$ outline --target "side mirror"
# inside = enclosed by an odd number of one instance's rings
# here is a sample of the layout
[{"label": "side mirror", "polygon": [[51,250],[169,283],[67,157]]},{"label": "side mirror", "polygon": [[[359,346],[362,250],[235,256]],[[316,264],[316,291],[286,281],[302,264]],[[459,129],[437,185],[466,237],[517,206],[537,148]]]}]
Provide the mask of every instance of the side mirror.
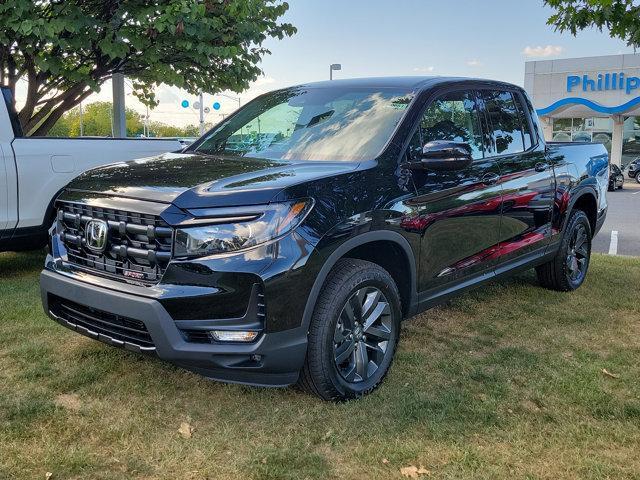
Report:
[{"label": "side mirror", "polygon": [[423,170],[450,171],[461,170],[470,166],[472,162],[472,150],[469,144],[463,142],[459,142],[443,140],[436,140],[425,144],[419,157],[419,161],[410,163],[409,168]]}]

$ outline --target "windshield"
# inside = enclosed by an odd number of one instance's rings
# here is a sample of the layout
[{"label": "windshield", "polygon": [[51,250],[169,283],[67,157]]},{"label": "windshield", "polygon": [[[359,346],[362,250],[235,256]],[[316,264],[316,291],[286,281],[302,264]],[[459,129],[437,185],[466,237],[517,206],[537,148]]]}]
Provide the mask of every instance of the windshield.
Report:
[{"label": "windshield", "polygon": [[217,126],[190,150],[208,154],[225,154],[277,160],[336,160],[355,161],[373,159],[379,154],[388,141],[414,95],[405,91],[386,89],[336,87],[324,88],[294,87],[264,95],[249,103],[228,120]]}]

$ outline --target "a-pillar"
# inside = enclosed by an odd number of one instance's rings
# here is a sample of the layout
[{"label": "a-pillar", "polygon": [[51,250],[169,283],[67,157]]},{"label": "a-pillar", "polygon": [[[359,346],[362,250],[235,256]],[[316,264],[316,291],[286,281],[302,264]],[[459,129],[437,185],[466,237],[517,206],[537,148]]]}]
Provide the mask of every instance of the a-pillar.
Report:
[{"label": "a-pillar", "polygon": [[622,156],[623,136],[624,126],[624,117],[622,116],[616,115],[612,117],[613,121],[613,127],[611,147],[610,163],[621,166]]}]

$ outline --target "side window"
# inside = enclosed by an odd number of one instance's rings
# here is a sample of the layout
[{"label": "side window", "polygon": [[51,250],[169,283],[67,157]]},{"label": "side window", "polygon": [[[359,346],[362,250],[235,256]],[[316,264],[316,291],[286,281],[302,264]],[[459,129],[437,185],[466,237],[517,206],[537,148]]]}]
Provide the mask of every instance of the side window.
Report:
[{"label": "side window", "polygon": [[531,135],[528,128],[528,122],[524,123],[527,125],[527,141],[523,131],[523,123],[524,117],[522,111],[516,107],[516,103],[511,92],[503,91],[483,91],[482,94],[489,126],[489,129],[492,130],[496,153],[497,155],[518,153],[523,151],[531,146]]},{"label": "side window", "polygon": [[433,101],[424,113],[417,131],[409,145],[409,154],[412,159],[421,149],[424,144],[436,140],[445,140],[468,143],[471,147],[473,159],[483,159],[482,136],[478,111],[474,92],[454,92],[445,95]]}]

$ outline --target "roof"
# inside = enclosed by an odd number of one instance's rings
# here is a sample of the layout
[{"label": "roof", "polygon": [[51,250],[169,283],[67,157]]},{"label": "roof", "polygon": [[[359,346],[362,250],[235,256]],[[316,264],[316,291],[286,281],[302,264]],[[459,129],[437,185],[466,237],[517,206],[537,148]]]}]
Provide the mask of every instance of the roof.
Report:
[{"label": "roof", "polygon": [[503,82],[483,79],[447,76],[398,76],[396,77],[372,77],[345,79],[307,83],[299,86],[310,87],[316,87],[320,88],[331,87],[375,88],[399,88],[405,90],[417,90],[446,83],[453,83],[467,81],[473,81],[491,83],[497,85],[510,85]]}]

